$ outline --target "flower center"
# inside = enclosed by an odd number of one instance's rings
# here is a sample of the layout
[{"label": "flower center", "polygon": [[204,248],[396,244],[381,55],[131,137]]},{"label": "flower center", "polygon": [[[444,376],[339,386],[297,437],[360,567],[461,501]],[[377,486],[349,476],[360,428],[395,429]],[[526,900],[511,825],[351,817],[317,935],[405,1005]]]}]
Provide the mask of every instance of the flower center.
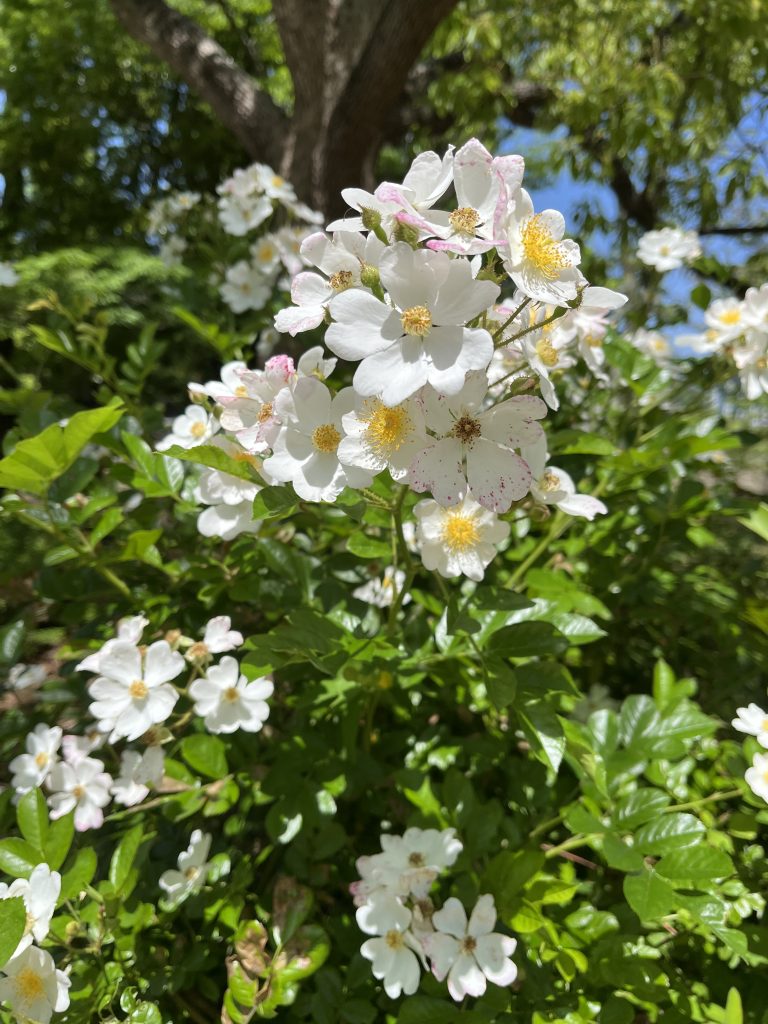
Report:
[{"label": "flower center", "polygon": [[45,767],[48,763],[50,759],[48,754],[44,752],[41,752],[36,755],[35,760],[35,764],[41,769]]},{"label": "flower center", "polygon": [[270,262],[274,256],[274,250],[270,245],[266,244],[259,247],[257,251],[257,259],[263,262]]},{"label": "flower center", "polygon": [[19,1001],[29,1003],[41,997],[45,991],[45,986],[42,978],[39,973],[31,967],[25,967],[14,977],[14,985]]},{"label": "flower center", "polygon": [[202,641],[197,641],[191,645],[187,653],[187,658],[191,660],[201,660],[207,658],[209,655],[209,650],[207,645]]},{"label": "flower center", "polygon": [[258,459],[251,453],[243,451],[242,452],[238,452],[232,456],[233,460],[237,462],[245,462],[257,469],[258,465]]},{"label": "flower center", "polygon": [[226,701],[232,703],[236,702],[239,698],[239,694],[236,687],[231,686],[223,691],[222,698]]},{"label": "flower center", "polygon": [[390,929],[385,936],[385,942],[390,949],[397,950],[402,948],[405,945],[402,933],[395,929]]},{"label": "flower center", "polygon": [[549,338],[543,337],[535,344],[536,352],[544,365],[548,367],[554,367],[558,361],[558,354],[553,344]]},{"label": "flower center", "polygon": [[603,342],[601,337],[591,334],[587,334],[584,339],[586,343],[589,347],[598,348],[602,347]]},{"label": "flower center", "polygon": [[273,175],[271,182],[273,187],[278,188],[282,187],[285,183],[285,181],[282,177],[278,175]]},{"label": "flower center", "polygon": [[425,306],[415,306],[402,311],[401,318],[402,327],[406,334],[411,336],[424,337],[430,332],[432,325],[432,319],[430,310]]},{"label": "flower center", "polygon": [[405,406],[386,407],[379,399],[366,400],[361,420],[367,424],[364,436],[367,443],[376,453],[388,456],[398,451],[413,433],[413,421]]},{"label": "flower center", "polygon": [[132,682],[129,687],[129,694],[134,699],[144,699],[148,693],[148,688],[145,682],[142,680],[137,679]]},{"label": "flower center", "polygon": [[191,866],[184,870],[184,876],[188,881],[192,881],[197,878],[200,872],[200,868]]},{"label": "flower center", "polygon": [[85,795],[86,792],[84,787],[78,784],[74,787],[72,791],[72,795],[78,800],[82,799]]},{"label": "flower center", "polygon": [[342,270],[333,274],[329,280],[329,284],[334,291],[339,292],[350,288],[353,284],[354,280],[352,272],[348,270]]},{"label": "flower center", "polygon": [[457,439],[464,445],[471,445],[481,433],[481,425],[479,421],[467,414],[463,414],[455,423],[451,433]]},{"label": "flower center", "polygon": [[263,423],[270,419],[273,415],[273,404],[269,402],[262,404],[257,418],[260,423]]},{"label": "flower center", "polygon": [[569,265],[562,247],[553,237],[551,232],[542,219],[542,215],[538,214],[529,218],[523,227],[521,233],[521,240],[525,258],[528,262],[532,263],[542,276],[550,280],[554,279],[558,276],[558,272]]},{"label": "flower center", "polygon": [[552,492],[558,490],[560,486],[560,479],[558,475],[551,470],[547,470],[542,476],[539,482],[539,489],[545,492]]},{"label": "flower center", "polygon": [[204,435],[206,430],[206,426],[204,422],[200,420],[196,420],[190,427],[190,432],[192,436],[198,438]]},{"label": "flower center", "polygon": [[670,254],[670,249],[669,245],[664,244],[660,246],[659,251],[660,254],[666,256]]},{"label": "flower center", "polygon": [[719,318],[723,324],[730,325],[738,323],[741,318],[741,312],[737,309],[731,309],[723,312]]},{"label": "flower center", "polygon": [[312,435],[312,443],[316,450],[322,453],[335,453],[341,440],[341,435],[333,424],[324,424],[315,428]]},{"label": "flower center", "polygon": [[480,538],[480,534],[476,521],[475,515],[466,515],[459,513],[448,513],[443,525],[441,537],[443,542],[450,551],[454,553],[466,551],[476,545]]},{"label": "flower center", "polygon": [[248,397],[248,391],[246,386],[241,384],[234,389],[234,394],[238,397]]},{"label": "flower center", "polygon": [[478,211],[471,207],[460,207],[449,214],[449,223],[456,233],[470,236],[474,235],[475,230],[479,223],[480,219]]},{"label": "flower center", "polygon": [[471,936],[467,936],[462,940],[461,947],[463,952],[468,954],[472,954],[476,948],[477,942],[475,938]]},{"label": "flower center", "polygon": [[423,854],[419,852],[412,852],[408,858],[408,862],[410,866],[415,867],[420,867],[424,866],[425,862]]}]

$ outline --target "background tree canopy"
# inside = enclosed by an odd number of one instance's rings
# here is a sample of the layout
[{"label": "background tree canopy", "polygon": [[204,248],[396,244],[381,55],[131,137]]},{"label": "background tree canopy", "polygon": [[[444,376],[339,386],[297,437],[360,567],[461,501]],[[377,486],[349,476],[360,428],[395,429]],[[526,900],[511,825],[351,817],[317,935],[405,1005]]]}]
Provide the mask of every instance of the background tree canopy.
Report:
[{"label": "background tree canopy", "polygon": [[521,129],[537,130],[528,174],[549,183],[562,174],[591,185],[578,210],[580,231],[631,236],[673,219],[705,232],[724,231],[745,242],[750,255],[763,236],[744,229],[765,228],[766,166],[757,131],[766,117],[765,85],[768,55],[763,6],[758,0],[652,0],[641,5],[602,0],[511,5],[503,0],[452,0],[411,6],[393,0],[335,5],[323,0],[177,0],[20,0],[0,10],[0,87],[5,93],[0,159],[4,181],[2,243],[6,253],[137,236],[137,211],[149,195],[164,187],[210,190],[232,168],[253,158],[268,161],[291,177],[301,197],[327,212],[337,210],[339,188],[399,174],[415,152],[475,135],[492,148],[520,149]]}]

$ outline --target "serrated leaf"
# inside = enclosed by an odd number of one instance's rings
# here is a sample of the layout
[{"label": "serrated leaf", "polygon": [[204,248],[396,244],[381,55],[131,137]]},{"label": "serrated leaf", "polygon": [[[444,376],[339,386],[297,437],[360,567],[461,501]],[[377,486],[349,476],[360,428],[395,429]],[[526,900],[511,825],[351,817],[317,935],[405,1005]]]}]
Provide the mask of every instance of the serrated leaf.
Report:
[{"label": "serrated leaf", "polygon": [[674,911],[677,905],[677,896],[673,888],[653,871],[644,871],[639,875],[628,876],[624,879],[623,888],[626,899],[632,909],[642,921],[652,921],[661,918]]},{"label": "serrated leaf", "polygon": [[561,654],[568,648],[568,641],[550,622],[536,621],[527,621],[505,627],[492,634],[488,643],[488,652],[503,657],[535,657],[548,654]]},{"label": "serrated leaf", "polygon": [[642,826],[635,834],[635,844],[643,853],[661,856],[675,850],[697,844],[706,830],[702,822],[692,814],[679,812],[678,813],[664,814]]},{"label": "serrated leaf", "polygon": [[203,444],[186,449],[176,445],[170,447],[163,453],[168,457],[214,469],[254,484],[259,484],[263,481],[257,475],[255,467],[258,465],[258,461],[253,455],[243,460],[233,458],[220,448],[214,445],[207,445]]},{"label": "serrated leaf", "polygon": [[18,896],[0,900],[0,970],[12,956],[24,934],[26,923],[26,908],[22,898]]},{"label": "serrated leaf", "polygon": [[135,863],[137,853],[144,834],[143,825],[136,825],[125,834],[114,851],[109,865],[109,879],[114,888],[116,895],[121,895],[128,884],[130,875]]},{"label": "serrated leaf", "polygon": [[688,848],[673,850],[664,856],[656,865],[656,870],[660,875],[673,880],[707,881],[712,879],[729,877],[735,868],[729,855],[715,848],[699,844]]},{"label": "serrated leaf", "polygon": [[31,845],[28,841],[18,838],[11,838],[0,841],[0,869],[13,877],[27,878],[37,864],[44,862],[45,858],[41,851]]}]

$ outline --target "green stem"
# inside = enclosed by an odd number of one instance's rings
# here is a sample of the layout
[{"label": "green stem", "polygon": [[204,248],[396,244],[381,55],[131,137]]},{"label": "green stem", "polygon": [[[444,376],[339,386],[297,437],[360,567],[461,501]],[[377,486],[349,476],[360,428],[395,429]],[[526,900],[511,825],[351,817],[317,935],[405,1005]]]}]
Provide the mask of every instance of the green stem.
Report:
[{"label": "green stem", "polygon": [[502,337],[503,333],[507,328],[530,302],[533,301],[529,298],[526,298],[501,325],[494,331],[492,335],[495,344]]},{"label": "green stem", "polygon": [[706,797],[676,805],[669,806],[663,809],[665,813],[676,812],[683,810],[693,809],[706,804],[721,801],[732,799],[742,795],[742,790],[738,788],[726,791],[714,793]]}]

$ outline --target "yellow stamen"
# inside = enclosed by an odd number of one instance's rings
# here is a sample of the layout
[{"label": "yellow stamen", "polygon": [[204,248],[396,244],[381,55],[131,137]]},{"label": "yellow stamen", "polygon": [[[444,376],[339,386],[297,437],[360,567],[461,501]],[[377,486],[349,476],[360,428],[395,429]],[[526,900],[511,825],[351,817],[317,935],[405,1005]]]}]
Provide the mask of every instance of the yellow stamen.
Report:
[{"label": "yellow stamen", "polygon": [[28,1004],[40,998],[45,993],[45,985],[43,980],[39,973],[30,966],[28,966],[19,971],[13,979],[14,986],[19,1002]]},{"label": "yellow stamen", "polygon": [[405,945],[402,933],[395,929],[390,929],[385,936],[385,941],[388,947],[394,950],[402,949]]},{"label": "yellow stamen", "polygon": [[444,521],[441,537],[444,544],[454,553],[466,551],[476,545],[480,538],[480,534],[476,521],[476,514],[469,515],[458,513],[448,513]]},{"label": "yellow stamen", "polygon": [[132,682],[129,687],[129,694],[134,699],[144,699],[148,694],[148,688],[145,682],[137,679]]},{"label": "yellow stamen", "polygon": [[735,308],[724,311],[719,317],[720,322],[727,325],[732,325],[741,321],[741,313],[739,309]]},{"label": "yellow stamen", "polygon": [[341,439],[341,435],[333,424],[324,424],[314,429],[312,436],[312,443],[316,450],[322,453],[332,453],[336,451]]},{"label": "yellow stamen", "polygon": [[541,275],[547,279],[551,280],[556,278],[560,270],[570,265],[563,248],[553,237],[551,232],[542,219],[542,215],[538,214],[529,218],[523,227],[521,233],[521,239],[525,259],[532,264]]},{"label": "yellow stamen", "polygon": [[547,492],[552,492],[558,490],[561,482],[559,476],[551,470],[547,470],[542,476],[538,485],[540,490]]},{"label": "yellow stamen", "polygon": [[41,769],[45,767],[48,763],[50,759],[48,754],[44,752],[41,752],[36,755],[35,760],[35,764]]},{"label": "yellow stamen", "polygon": [[400,449],[405,442],[412,436],[414,428],[413,421],[405,405],[396,406],[391,408],[386,406],[378,399],[369,399],[364,404],[360,418],[366,425],[364,436],[366,443],[378,455],[388,458]]},{"label": "yellow stamen", "polygon": [[536,352],[544,365],[548,367],[554,367],[558,361],[558,353],[550,339],[546,337],[542,337],[536,344]]},{"label": "yellow stamen", "polygon": [[479,421],[466,413],[456,421],[452,430],[452,434],[456,438],[464,445],[471,445],[481,434],[481,425]]},{"label": "yellow stamen", "polygon": [[424,337],[430,332],[432,325],[432,319],[430,310],[425,306],[415,306],[404,310],[401,316],[402,327],[406,334],[411,336]]},{"label": "yellow stamen", "polygon": [[339,292],[350,288],[354,282],[354,278],[352,272],[348,270],[340,270],[332,275],[329,280],[329,284],[333,290]]},{"label": "yellow stamen", "polygon": [[239,699],[239,693],[236,687],[229,687],[223,692],[222,696],[225,701],[233,703]]},{"label": "yellow stamen", "polygon": [[460,207],[449,214],[449,223],[456,233],[472,237],[480,220],[478,211],[471,207]]},{"label": "yellow stamen", "polygon": [[190,427],[190,432],[193,437],[198,438],[204,435],[206,430],[206,426],[204,422],[200,420],[196,420]]}]

